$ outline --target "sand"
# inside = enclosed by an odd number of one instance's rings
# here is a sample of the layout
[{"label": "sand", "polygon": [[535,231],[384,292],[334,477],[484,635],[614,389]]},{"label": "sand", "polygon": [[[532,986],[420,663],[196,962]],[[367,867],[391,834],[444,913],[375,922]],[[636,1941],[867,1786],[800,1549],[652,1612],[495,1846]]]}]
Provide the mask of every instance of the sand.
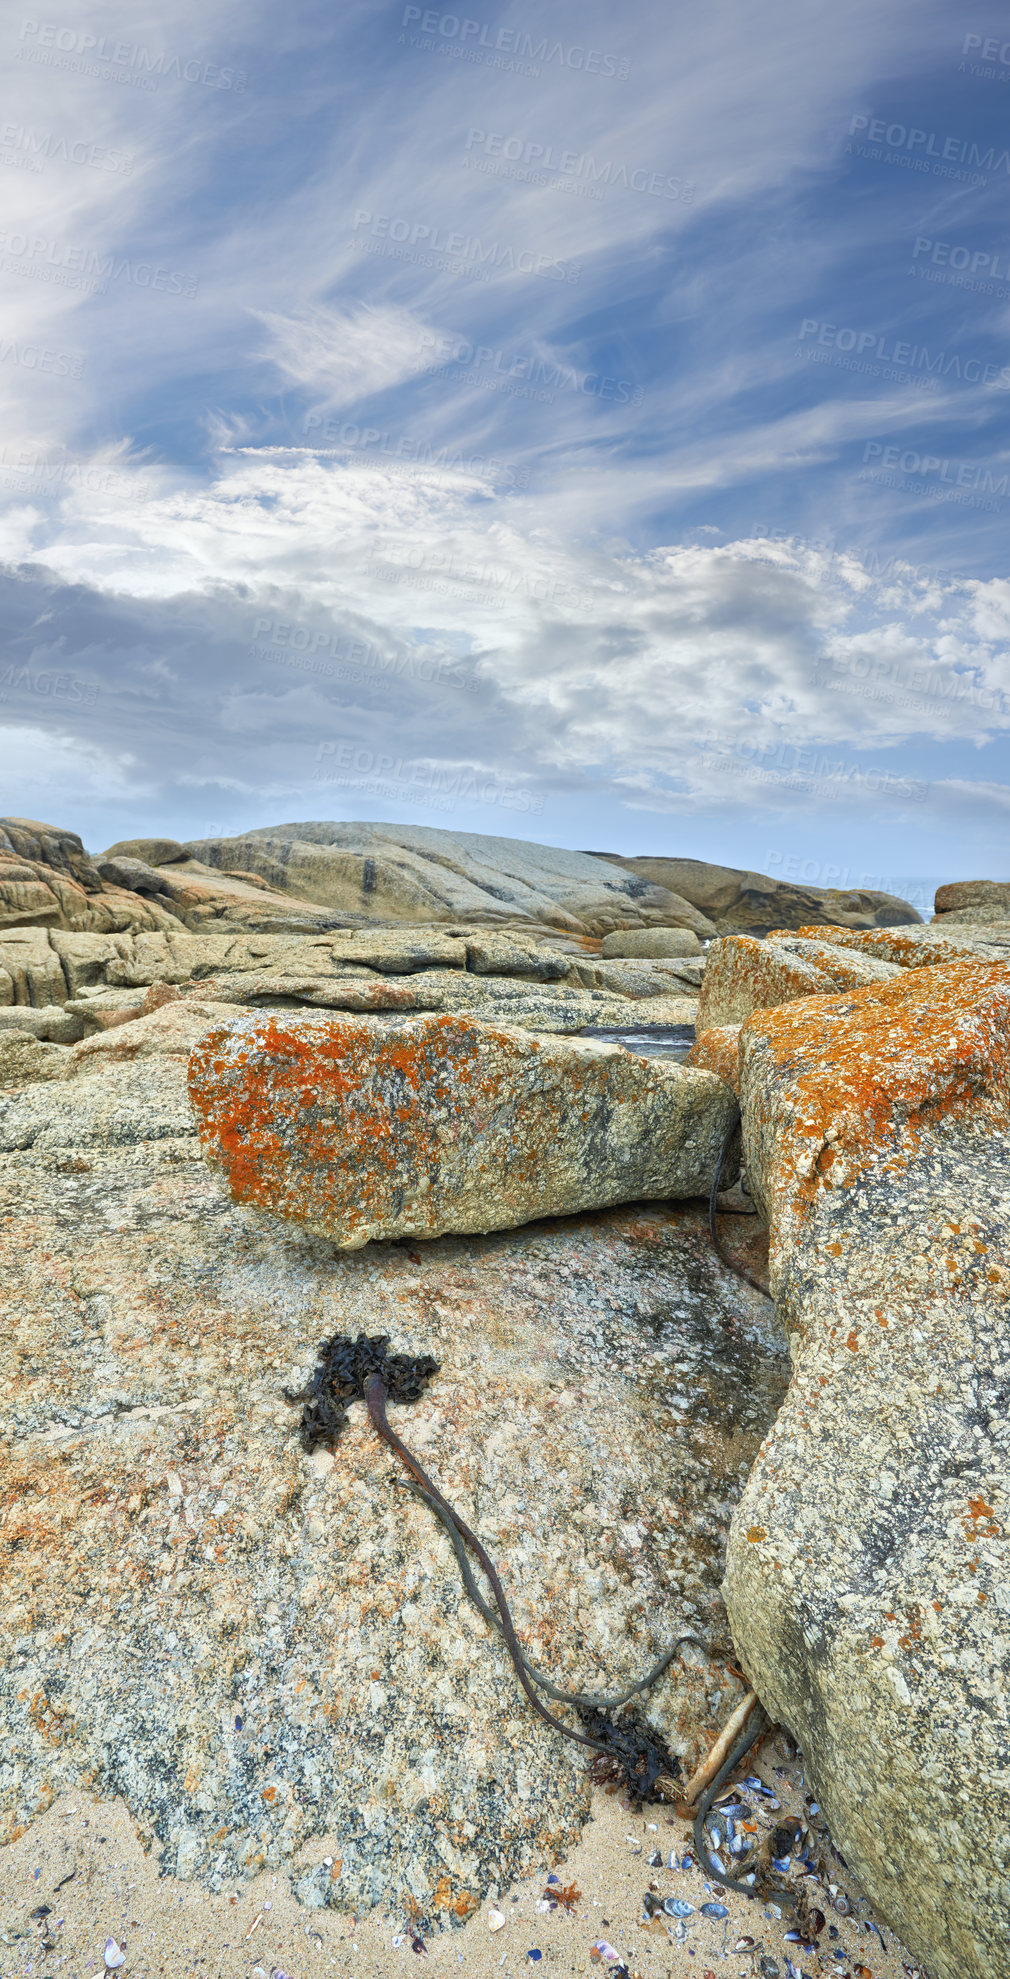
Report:
[{"label": "sand", "polygon": [[[649,1979],[784,1979],[827,1972],[852,1979],[905,1979],[918,1968],[837,1862],[816,1816],[810,1823],[848,1916],[835,1909],[823,1884],[793,1869],[788,1881],[809,1886],[826,1919],[814,1951],[786,1941],[791,1916],[706,1882],[694,1860],[689,1824],[662,1806],[631,1807],[619,1794],[598,1790],[580,1844],[552,1870],[512,1886],[459,1927],[421,1937],[403,1915],[308,1910],[293,1899],[285,1876],[268,1874],[216,1895],[159,1873],[156,1854],[145,1855],[123,1802],[61,1796],[18,1842],[0,1852],[0,1979],[34,1979],[42,1973],[77,1979],[104,1973],[107,1941],[125,1952],[123,1979],[322,1979],[336,1973],[348,1979],[374,1979],[422,1969],[433,1979],[514,1979],[538,1969],[558,1975],[626,1972]],[[802,1765],[777,1741],[768,1741],[754,1768],[780,1801],[782,1813],[810,1814]],[[651,1889],[658,1898],[679,1897],[695,1906],[682,1925],[664,1913],[646,1922],[642,1897]],[[570,1913],[546,1907],[545,1892],[574,1884],[580,1893]],[[726,1902],[725,1920],[700,1915],[703,1903]],[[317,1840],[313,1860],[332,1851]],[[41,1920],[31,1915],[44,1904],[51,1908]],[[492,1931],[496,1911],[506,1922]],[[649,1865],[657,1851],[663,1866]]]}]

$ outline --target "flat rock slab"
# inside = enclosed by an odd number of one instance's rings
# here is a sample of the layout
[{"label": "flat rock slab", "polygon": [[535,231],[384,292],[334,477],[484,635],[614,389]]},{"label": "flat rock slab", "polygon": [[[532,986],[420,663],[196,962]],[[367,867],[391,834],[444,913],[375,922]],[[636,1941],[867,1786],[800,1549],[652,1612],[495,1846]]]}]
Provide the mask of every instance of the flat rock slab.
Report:
[{"label": "flat rock slab", "polygon": [[849,994],[813,998],[754,1015],[741,1029],[739,1055],[748,1183],[771,1217],[771,1284],[794,1351],[789,1397],[760,1453],[732,1529],[725,1588],[736,1644],[762,1700],[798,1736],[838,1848],[933,1979],[1006,1979],[1010,1971],[1010,1734],[1006,1677],[1010,1647],[1010,1187],[1010,970],[981,960],[902,970],[896,980]]},{"label": "flat rock slab", "polygon": [[389,1022],[272,1013],[243,1019],[202,1036],[190,1060],[190,1094],[206,1154],[226,1174],[235,1199],[285,1216],[349,1249],[379,1238],[487,1231],[619,1202],[706,1194],[732,1112],[733,1098],[715,1074],[631,1055],[615,1044],[543,1036],[460,1017],[418,1017]]},{"label": "flat rock slab", "polygon": [[296,1226],[237,1205],[203,1159],[187,1100],[185,1058],[165,1050],[123,1060],[111,1034],[67,1079],[0,1095],[4,1145],[0,1239],[0,1538],[6,1621],[0,1670],[0,1804],[3,1839],[15,1838],[61,1792],[120,1796],[165,1873],[221,1890],[268,1867],[305,1904],[457,1920],[525,1869],[544,1868],[577,1835],[590,1807],[585,1756],[532,1716],[503,1650],[470,1608],[444,1531],[396,1482],[401,1472],[356,1405],[335,1456],[304,1454],[284,1387],[299,1385],[324,1335],[390,1332],[397,1351],[434,1354],[441,1370],[417,1407],[391,1409],[391,1418],[498,1558],[528,1653],[565,1685],[606,1690],[634,1681],[685,1627],[710,1640],[715,1661],[688,1646],[647,1700],[646,1714],[690,1770],[741,1693],[718,1589],[728,1515],[785,1386],[785,1354],[766,1302],[721,1269],[696,1205],[613,1211],[500,1235],[338,1253]]}]

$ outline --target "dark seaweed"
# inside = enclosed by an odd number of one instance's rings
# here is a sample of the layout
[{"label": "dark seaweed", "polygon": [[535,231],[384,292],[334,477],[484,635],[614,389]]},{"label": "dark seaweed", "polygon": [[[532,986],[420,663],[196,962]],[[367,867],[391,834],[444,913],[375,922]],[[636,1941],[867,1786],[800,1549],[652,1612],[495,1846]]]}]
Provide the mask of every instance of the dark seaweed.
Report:
[{"label": "dark seaweed", "polygon": [[662,1775],[674,1780],[681,1778],[681,1764],[658,1735],[651,1734],[633,1714],[617,1721],[607,1713],[579,1707],[578,1715],[588,1734],[605,1749],[590,1769],[597,1779],[618,1778],[635,1800],[644,1801],[664,1798],[663,1792],[655,1785]]},{"label": "dark seaweed", "polygon": [[283,1390],[286,1401],[303,1403],[300,1431],[302,1447],[309,1453],[320,1445],[333,1449],[347,1423],[347,1406],[351,1401],[364,1399],[365,1382],[372,1376],[379,1376],[391,1401],[410,1404],[420,1398],[430,1378],[439,1372],[440,1364],[430,1356],[412,1356],[388,1353],[389,1336],[347,1336],[336,1334],[318,1343],[319,1360],[304,1388],[298,1391]]}]

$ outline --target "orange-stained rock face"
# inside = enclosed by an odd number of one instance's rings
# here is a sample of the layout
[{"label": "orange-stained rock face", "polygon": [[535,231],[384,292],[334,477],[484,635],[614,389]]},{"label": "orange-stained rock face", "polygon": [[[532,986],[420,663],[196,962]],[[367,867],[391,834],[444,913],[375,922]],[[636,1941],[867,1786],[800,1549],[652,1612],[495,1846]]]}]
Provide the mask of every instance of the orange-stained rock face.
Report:
[{"label": "orange-stained rock face", "polygon": [[992,1117],[1000,1104],[995,1095],[993,1060],[1010,1073],[1010,1046],[1004,1040],[1010,1017],[1010,967],[975,960],[904,972],[882,985],[757,1012],[740,1030],[740,1089],[746,1124],[749,1184],[772,1223],[772,1275],[794,1239],[812,1198],[819,1190],[844,1188],[881,1162],[896,1169],[915,1153],[924,1122],[968,1110]]},{"label": "orange-stained rock face", "polygon": [[974,936],[967,930],[962,934],[954,930],[947,931],[934,923],[928,927],[857,930],[838,928],[807,927],[800,930],[800,935],[858,955],[892,963],[902,968],[916,968],[944,963],[971,960],[974,955],[986,953],[984,937]]},{"label": "orange-stained rock face", "polygon": [[194,1049],[190,1067],[190,1092],[204,1146],[213,1162],[224,1170],[236,1199],[292,1218],[349,1249],[375,1238],[514,1227],[537,1217],[647,1198],[704,1194],[732,1111],[732,1097],[712,1074],[629,1054],[613,1044],[538,1036],[461,1017],[416,1017],[384,1024],[360,1018],[313,1018],[276,1013],[248,1018],[206,1035]]},{"label": "orange-stained rock face", "polygon": [[1010,1558],[1010,966],[976,959],[906,969],[889,982],[758,1012],[740,1030],[740,1071],[747,1181],[771,1218],[771,1282],[793,1352],[790,1392],[753,1468],[729,1541],[725,1594],[742,1663],[770,1711],[796,1733],[835,1841],[872,1899],[935,1979],[1006,1979],[1010,1749],[1006,1704]]},{"label": "orange-stained rock face", "polygon": [[698,1033],[685,1062],[690,1066],[712,1072],[736,1092],[738,1088],[738,1044],[741,1026],[736,1024],[708,1028]]},{"label": "orange-stained rock face", "polygon": [[727,936],[712,944],[708,952],[697,1017],[697,1031],[741,1023],[757,1010],[771,1008],[804,997],[843,989],[886,978],[894,966],[873,956],[851,955],[819,938],[825,931],[806,929],[799,935],[783,930],[763,941],[750,936]]},{"label": "orange-stained rock face", "polygon": [[744,935],[724,937],[710,945],[700,994],[696,1028],[698,1033],[742,1022],[757,1009],[771,1008],[789,1000],[830,991],[836,986],[828,972],[770,942]]}]

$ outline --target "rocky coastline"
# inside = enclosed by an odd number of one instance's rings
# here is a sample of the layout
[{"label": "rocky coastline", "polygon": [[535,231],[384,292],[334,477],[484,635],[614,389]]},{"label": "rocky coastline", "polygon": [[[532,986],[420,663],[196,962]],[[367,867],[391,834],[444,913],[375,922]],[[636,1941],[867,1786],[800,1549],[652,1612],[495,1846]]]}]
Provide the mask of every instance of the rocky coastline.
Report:
[{"label": "rocky coastline", "polygon": [[[294,824],[216,841],[131,840],[93,857],[62,827],[0,819],[0,1104],[7,1306],[0,1454],[9,1635],[0,1682],[2,1840],[17,1846],[69,1792],[119,1798],[165,1878],[220,1893],[267,1872],[282,1876],[305,1913],[384,1911],[472,1931],[480,1908],[576,1847],[592,1805],[585,1758],[530,1715],[504,1654],[466,1598],[446,1532],[405,1490],[358,1407],[337,1450],[303,1451],[291,1401],[327,1334],[380,1333],[439,1362],[438,1379],[398,1423],[503,1564],[527,1651],[565,1686],[631,1683],[680,1631],[694,1636],[639,1708],[687,1780],[749,1685],[798,1746],[836,1848],[928,1979],[999,1979],[1010,1972],[1010,1733],[1007,1722],[1006,1191],[1010,885],[975,881],[941,889],[931,924],[891,896],[809,890],[691,860],[632,859],[396,825]],[[708,1238],[706,1196],[724,1148],[723,1240],[770,1298],[722,1265]]]}]

